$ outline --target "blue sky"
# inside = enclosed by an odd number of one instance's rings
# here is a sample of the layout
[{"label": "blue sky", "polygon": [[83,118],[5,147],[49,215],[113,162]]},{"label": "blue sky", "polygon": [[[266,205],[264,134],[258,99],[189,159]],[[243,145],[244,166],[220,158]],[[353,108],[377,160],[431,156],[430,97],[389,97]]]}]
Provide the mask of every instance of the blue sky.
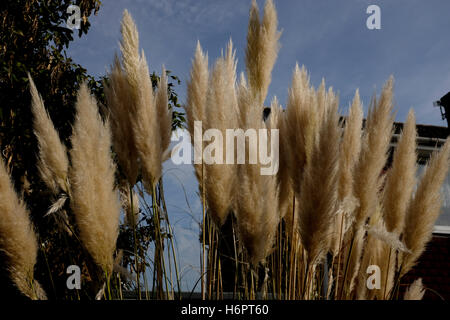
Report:
[{"label": "blue sky", "polygon": [[[404,121],[410,107],[415,110],[418,123],[446,126],[438,109],[431,104],[450,90],[450,0],[388,0],[384,1],[348,0],[343,1],[327,0],[274,0],[278,13],[279,27],[282,31],[280,52],[272,74],[272,82],[269,88],[268,102],[275,94],[284,105],[295,63],[304,64],[310,73],[313,84],[318,85],[322,78],[339,93],[341,109],[345,113],[356,89],[359,88],[366,111],[371,96],[380,89],[391,74],[395,77],[395,105],[397,112],[397,121]],[[120,22],[123,10],[127,8],[135,20],[140,34],[140,43],[145,52],[151,70],[159,72],[164,65],[183,81],[177,89],[181,102],[185,101],[186,84],[197,39],[208,53],[211,62],[217,58],[231,36],[234,43],[238,60],[238,72],[243,71],[247,25],[250,0],[126,0],[109,1],[104,0],[98,15],[91,18],[91,27],[87,35],[74,41],[68,51],[68,55],[88,69],[89,74],[104,75],[118,49],[118,42],[120,38]],[[198,278],[199,246],[197,239],[201,208],[197,195],[196,182],[190,166],[176,166],[169,161],[164,165],[166,198],[177,240],[185,289],[192,288],[192,283]],[[381,30],[369,30],[366,26],[366,7],[376,3],[381,9]],[[265,2],[257,0],[261,9]]]}]

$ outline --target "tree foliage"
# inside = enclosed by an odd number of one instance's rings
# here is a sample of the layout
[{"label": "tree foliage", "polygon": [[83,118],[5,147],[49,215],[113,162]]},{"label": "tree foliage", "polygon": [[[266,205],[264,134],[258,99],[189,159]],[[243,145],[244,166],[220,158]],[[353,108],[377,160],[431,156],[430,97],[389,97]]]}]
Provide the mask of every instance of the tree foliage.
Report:
[{"label": "tree foliage", "polygon": [[[66,51],[76,35],[80,36],[86,35],[91,25],[88,19],[97,13],[101,5],[100,0],[62,0],[54,1],[32,0],[1,0],[0,5],[0,149],[2,156],[10,171],[17,191],[22,196],[30,210],[39,235],[41,245],[36,273],[36,277],[42,284],[50,298],[67,297],[74,294],[66,290],[66,278],[66,266],[84,261],[82,272],[86,274],[91,268],[89,259],[76,237],[68,239],[62,235],[55,217],[45,215],[54,200],[40,178],[36,166],[38,148],[32,125],[31,101],[27,73],[29,72],[44,100],[45,105],[62,141],[69,147],[74,117],[74,108],[77,90],[82,82],[87,82],[92,92],[97,98],[100,104],[105,104],[103,87],[106,77],[97,78],[89,74],[84,67],[76,63],[68,56]],[[173,109],[173,128],[182,127],[184,120],[183,114],[175,110],[180,107],[174,86],[181,81],[168,71],[170,82],[168,86],[169,107]],[[67,7],[72,4],[79,6],[81,15],[81,24],[79,30],[67,28],[66,21],[72,13],[67,13]],[[0,287],[5,287],[5,272],[0,272]],[[153,86],[156,87],[159,76],[153,72],[152,77]],[[66,203],[64,209],[70,213],[70,205]],[[4,265],[0,254],[0,267]],[[88,279],[95,277],[88,274]]]}]

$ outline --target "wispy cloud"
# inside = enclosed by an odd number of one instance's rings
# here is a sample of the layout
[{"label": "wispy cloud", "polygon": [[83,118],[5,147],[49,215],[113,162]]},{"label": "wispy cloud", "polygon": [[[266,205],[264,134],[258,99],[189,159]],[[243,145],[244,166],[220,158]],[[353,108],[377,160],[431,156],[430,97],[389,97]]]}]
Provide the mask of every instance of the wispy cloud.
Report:
[{"label": "wispy cloud", "polygon": [[168,22],[173,25],[182,25],[183,28],[201,30],[198,28],[207,27],[205,31],[210,32],[227,27],[229,23],[243,14],[247,14],[248,4],[244,1],[237,0],[214,2],[215,1],[193,0],[182,1],[170,0],[163,1],[153,0],[142,2],[142,8],[148,16],[152,18],[155,24],[165,24]]}]

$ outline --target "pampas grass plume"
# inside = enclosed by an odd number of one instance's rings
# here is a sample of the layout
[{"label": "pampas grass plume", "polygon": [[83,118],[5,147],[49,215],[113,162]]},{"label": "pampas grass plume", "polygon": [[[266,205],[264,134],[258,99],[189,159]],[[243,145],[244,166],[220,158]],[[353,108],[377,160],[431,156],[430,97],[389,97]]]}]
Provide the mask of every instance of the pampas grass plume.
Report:
[{"label": "pampas grass plume", "polygon": [[337,209],[337,182],[340,130],[338,124],[337,104],[329,105],[329,110],[326,111],[324,120],[320,130],[320,139],[314,146],[311,156],[311,161],[307,162],[305,169],[299,200],[299,224],[300,236],[302,243],[308,254],[308,263],[313,265],[321,261],[329,249],[332,234],[331,229],[332,224],[330,222],[334,219]]},{"label": "pampas grass plume", "polygon": [[339,199],[342,201],[353,193],[353,186],[354,182],[353,179],[355,166],[359,158],[361,146],[362,123],[363,115],[362,105],[360,99],[359,92],[357,89],[345,124],[344,132],[340,148],[339,168]]},{"label": "pampas grass plume", "polygon": [[[195,121],[202,121],[202,128],[205,117],[206,100],[208,89],[209,72],[208,69],[208,56],[203,52],[199,41],[198,40],[189,78],[187,85],[187,98],[185,107],[186,115],[187,128],[190,134],[192,144],[193,144],[195,149],[194,151],[196,155],[203,155],[203,141],[201,145],[193,143],[194,136],[194,127]],[[194,163],[195,174],[199,184],[199,189],[201,197],[203,198],[203,187],[205,171],[201,164]]]},{"label": "pampas grass plume", "polygon": [[112,134],[113,138],[113,146],[117,155],[118,161],[130,185],[134,185],[138,175],[138,158],[133,131],[133,119],[136,113],[135,106],[133,102],[133,91],[129,85],[127,77],[120,64],[119,60],[116,56],[109,75],[109,81],[105,83],[104,87],[105,95],[108,107]]},{"label": "pampas grass plume", "polygon": [[38,140],[39,150],[38,169],[43,180],[53,193],[57,194],[59,189],[67,193],[69,192],[67,183],[68,179],[68,171],[69,163],[65,146],[61,141],[57,132],[44,106],[44,103],[29,73],[28,77],[30,84],[30,90],[32,98],[32,110],[34,118],[33,121],[34,132]]},{"label": "pampas grass plume", "polygon": [[411,110],[408,115],[403,131],[394,155],[392,167],[388,174],[384,191],[384,219],[386,223],[387,231],[400,234],[403,229],[403,225],[405,220],[405,215],[407,207],[411,199],[413,190],[416,183],[415,174],[416,176],[416,129],[414,112]]},{"label": "pampas grass plume", "polygon": [[359,158],[361,147],[362,124],[363,116],[362,106],[358,90],[357,89],[345,123],[344,131],[340,145],[338,179],[338,199],[341,204],[342,208],[348,210],[342,210],[337,213],[335,221],[335,232],[333,238],[332,250],[334,255],[337,255],[341,247],[343,236],[347,229],[347,225],[351,223],[347,217],[353,216],[353,210],[347,211],[351,208],[353,209],[357,206],[347,206],[343,204],[356,201],[354,197],[354,179],[355,167]]},{"label": "pampas grass plume", "polygon": [[414,265],[424,250],[426,244],[431,237],[434,225],[439,215],[442,202],[440,189],[448,172],[450,151],[450,139],[447,139],[440,151],[433,154],[418,185],[414,198],[407,209],[403,231],[403,238],[407,248],[412,252],[403,254],[402,274],[406,274]]},{"label": "pampas grass plume", "polygon": [[293,73],[291,89],[289,89],[288,100],[286,110],[286,123],[285,130],[281,130],[280,135],[286,136],[289,142],[289,149],[297,152],[292,152],[288,158],[287,164],[292,176],[293,188],[297,199],[300,195],[300,186],[302,179],[303,169],[311,152],[314,134],[315,120],[314,111],[312,107],[313,96],[315,96],[314,90],[310,88],[309,77],[305,68],[302,66],[301,70],[297,64]]},{"label": "pampas grass plume", "polygon": [[117,241],[120,209],[117,192],[114,187],[115,175],[115,167],[111,157],[111,136],[108,123],[104,124],[98,112],[96,101],[90,94],[87,84],[82,84],[79,90],[76,105],[76,117],[73,131],[71,156],[72,164],[70,174],[72,189],[72,199],[71,203],[82,242],[95,261],[107,275],[110,275],[113,267],[113,255]]},{"label": "pampas grass plume", "polygon": [[420,278],[416,280],[409,286],[404,295],[404,300],[422,300],[423,297],[425,293],[425,289],[423,285],[422,280],[421,278]]},{"label": "pampas grass plume", "polygon": [[185,106],[187,118],[187,126],[192,139],[194,135],[194,121],[203,121],[204,117],[208,87],[209,72],[208,71],[208,56],[202,50],[200,42],[197,42],[197,44],[190,74],[190,78],[187,85],[187,101]]},{"label": "pampas grass plume", "polygon": [[130,103],[134,103],[135,111],[132,121],[132,126],[135,144],[140,161],[143,178],[145,186],[148,192],[152,193],[153,187],[160,178],[162,169],[163,153],[164,152],[161,139],[161,129],[158,119],[158,112],[152,86],[149,70],[145,56],[143,52],[139,55],[139,41],[138,32],[135,24],[129,13],[125,9],[121,26],[122,38],[120,45],[122,53],[122,62],[133,99]]},{"label": "pampas grass plume", "polygon": [[380,175],[387,161],[387,154],[392,134],[393,122],[394,117],[392,113],[393,109],[392,99],[393,91],[393,78],[391,77],[385,85],[382,91],[381,96],[378,102],[374,101],[370,109],[368,114],[359,164],[355,173],[355,196],[359,199],[360,205],[359,210],[356,211],[355,229],[360,228],[376,208],[377,196],[380,189],[381,183]]},{"label": "pampas grass plume", "polygon": [[259,19],[259,10],[256,1],[252,1],[252,5],[250,11],[250,15],[247,38],[246,61],[246,68],[251,91],[261,107],[266,97],[269,85],[271,81],[271,73],[277,57],[279,48],[279,41],[280,33],[277,29],[278,24],[276,10],[272,0],[267,0],[264,9],[264,15],[261,23]]},{"label": "pampas grass plume", "polygon": [[[230,40],[227,48],[225,56],[220,57],[216,62],[211,76],[207,98],[204,124],[206,129],[212,128],[220,130],[224,138],[226,135],[226,129],[237,127],[237,100],[235,84],[236,80],[236,67],[235,54]],[[213,218],[219,225],[223,224],[234,202],[234,190],[236,175],[235,164],[208,164],[204,163],[205,175],[205,190],[207,203]],[[226,145],[226,141],[223,140],[224,150],[227,150]],[[222,154],[222,161],[225,163],[225,154]]]},{"label": "pampas grass plume", "polygon": [[18,198],[3,161],[3,159],[0,159],[0,249],[6,257],[8,265],[6,267],[14,284],[24,295],[32,299],[46,299],[45,293],[34,279],[34,267],[37,261],[38,245],[37,238],[30,220],[28,212],[23,202]]},{"label": "pampas grass plume", "polygon": [[[249,260],[254,265],[263,260],[271,253],[275,235],[280,218],[277,197],[277,179],[275,175],[260,175],[261,163],[251,164],[247,161],[246,163],[238,166],[237,173],[239,180],[236,193],[236,208],[235,208],[239,232],[239,237],[242,241],[249,255]],[[265,124],[263,121],[261,112],[258,112],[259,106],[257,101],[252,95],[248,93],[242,83],[239,109],[241,113],[240,117],[243,121],[243,130],[252,129],[276,129],[281,110],[275,98],[272,104],[273,112]],[[249,154],[251,148],[256,149],[255,145],[246,144],[246,154]],[[268,141],[260,140],[259,143],[269,143],[273,137],[268,134]]]},{"label": "pampas grass plume", "polygon": [[363,227],[367,219],[375,213],[378,207],[379,193],[383,181],[380,177],[387,160],[387,153],[392,135],[393,121],[394,120],[392,99],[393,93],[393,78],[391,77],[387,82],[383,88],[379,101],[374,98],[370,107],[362,140],[361,153],[355,169],[354,180],[355,183],[354,188],[355,196],[359,202],[359,206],[355,211],[352,228],[345,236],[344,241],[347,244],[353,243],[353,247],[349,255],[345,258],[349,261],[348,266],[348,276],[344,285],[348,293],[351,293],[355,285],[355,281],[361,264],[361,256],[363,252],[364,240],[365,231]]}]

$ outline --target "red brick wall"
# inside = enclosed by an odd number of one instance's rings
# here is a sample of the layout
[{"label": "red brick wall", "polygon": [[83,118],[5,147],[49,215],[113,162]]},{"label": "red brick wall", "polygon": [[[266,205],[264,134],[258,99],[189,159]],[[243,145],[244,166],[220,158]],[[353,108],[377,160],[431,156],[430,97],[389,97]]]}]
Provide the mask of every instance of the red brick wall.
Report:
[{"label": "red brick wall", "polygon": [[[405,280],[401,282],[407,284],[412,282],[418,278],[422,278],[423,284],[427,289],[423,300],[438,300],[445,299],[446,301],[450,301],[450,235],[434,235],[432,239],[428,244],[426,249],[419,260],[419,263],[405,276]],[[400,291],[404,291],[405,287],[404,288]]]}]

